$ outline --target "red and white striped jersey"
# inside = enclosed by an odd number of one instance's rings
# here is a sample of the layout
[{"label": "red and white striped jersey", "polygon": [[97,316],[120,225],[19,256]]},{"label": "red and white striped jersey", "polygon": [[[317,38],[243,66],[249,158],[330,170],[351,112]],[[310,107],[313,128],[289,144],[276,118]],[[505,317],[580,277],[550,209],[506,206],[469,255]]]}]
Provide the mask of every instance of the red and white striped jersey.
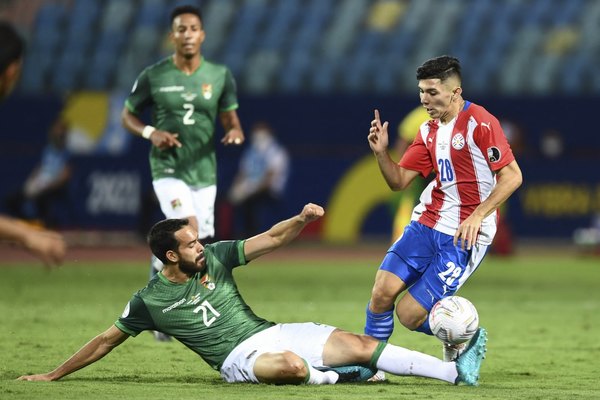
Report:
[{"label": "red and white striped jersey", "polygon": [[[456,118],[446,124],[441,124],[438,119],[422,123],[419,133],[398,164],[404,168],[420,172],[426,178],[434,169],[436,177],[421,194],[420,203],[414,208],[412,219],[443,233],[450,235],[454,235],[460,223],[466,219],[482,201],[489,196],[496,183],[495,172],[514,160],[514,156],[498,120],[484,108],[468,101]],[[497,221],[497,210],[484,219],[478,237],[478,244],[490,245],[495,234]]]}]

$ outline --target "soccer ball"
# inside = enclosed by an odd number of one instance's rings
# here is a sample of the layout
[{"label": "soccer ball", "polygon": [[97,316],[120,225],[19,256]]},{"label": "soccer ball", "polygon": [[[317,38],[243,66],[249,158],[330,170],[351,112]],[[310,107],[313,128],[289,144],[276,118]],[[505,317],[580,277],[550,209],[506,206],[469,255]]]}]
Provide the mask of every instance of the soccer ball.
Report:
[{"label": "soccer ball", "polygon": [[430,311],[429,318],[430,329],[436,337],[445,343],[454,345],[463,343],[471,339],[476,332],[479,326],[479,319],[477,311],[474,305],[468,299],[458,296],[450,296],[442,299],[437,302]]}]

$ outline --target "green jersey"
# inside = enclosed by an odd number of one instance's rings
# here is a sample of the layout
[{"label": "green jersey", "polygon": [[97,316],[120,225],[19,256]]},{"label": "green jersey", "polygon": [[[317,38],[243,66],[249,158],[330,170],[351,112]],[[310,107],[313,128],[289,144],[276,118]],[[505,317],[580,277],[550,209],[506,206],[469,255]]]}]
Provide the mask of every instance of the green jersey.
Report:
[{"label": "green jersey", "polygon": [[276,324],[256,316],[240,295],[232,274],[232,269],[237,266],[246,264],[243,248],[243,241],[223,241],[205,246],[206,268],[185,283],[175,283],[170,281],[161,273],[157,274],[146,287],[133,295],[122,315],[114,324],[125,333],[134,336],[145,330],[158,330],[173,337],[198,354],[213,368],[218,370],[230,352],[240,343],[254,334]]},{"label": "green jersey", "polygon": [[150,153],[150,164],[153,179],[172,177],[182,180],[191,187],[200,188],[216,184],[216,160],[214,135],[217,113],[238,109],[235,81],[229,69],[222,65],[215,64],[202,59],[200,66],[193,74],[188,75],[176,67],[171,56],[143,70],[137,79],[125,103],[128,110],[135,115],[140,115],[146,107],[152,107],[152,124],[157,129],[179,134],[178,139],[182,144],[181,148],[173,147],[164,151],[152,146]]}]

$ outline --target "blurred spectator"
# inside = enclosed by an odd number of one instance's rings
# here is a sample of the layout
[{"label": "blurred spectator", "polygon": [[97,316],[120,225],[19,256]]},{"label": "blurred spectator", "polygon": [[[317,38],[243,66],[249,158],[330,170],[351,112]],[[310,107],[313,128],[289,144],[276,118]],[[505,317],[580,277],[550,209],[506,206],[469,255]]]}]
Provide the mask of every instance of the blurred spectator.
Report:
[{"label": "blurred spectator", "polygon": [[8,196],[6,200],[6,207],[12,215],[27,220],[37,221],[46,226],[56,226],[56,221],[51,208],[55,203],[66,198],[68,183],[71,176],[71,168],[69,164],[69,153],[66,147],[68,131],[68,123],[60,116],[50,128],[48,135],[48,142],[42,154],[40,162],[30,174],[22,187],[16,192]]},{"label": "blurred spectator", "polygon": [[253,126],[250,136],[250,147],[246,148],[242,154],[239,169],[229,193],[229,201],[242,212],[243,226],[242,237],[250,237],[262,230],[260,218],[261,212],[266,209],[275,210],[283,196],[289,173],[289,155],[285,148],[277,141],[270,125],[265,122],[259,122]]},{"label": "blurred spectator", "polygon": [[514,120],[507,118],[500,118],[500,121],[499,121],[507,139],[515,156],[525,156],[529,153],[529,149],[526,141],[524,129],[522,125],[518,122]]},{"label": "blurred spectator", "polygon": [[592,218],[590,226],[578,228],[574,231],[573,235],[573,239],[574,243],[582,248],[589,249],[600,254],[600,213],[596,213]]},{"label": "blurred spectator", "polygon": [[564,142],[562,136],[560,132],[554,129],[548,129],[542,133],[542,136],[540,142],[540,153],[543,158],[552,159],[557,159],[563,156],[564,152]]}]

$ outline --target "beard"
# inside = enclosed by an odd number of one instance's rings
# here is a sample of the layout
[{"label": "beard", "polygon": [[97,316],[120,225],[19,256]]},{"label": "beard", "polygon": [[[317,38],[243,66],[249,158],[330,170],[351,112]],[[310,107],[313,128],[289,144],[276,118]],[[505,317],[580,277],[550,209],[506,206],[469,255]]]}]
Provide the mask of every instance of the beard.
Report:
[{"label": "beard", "polygon": [[187,261],[183,261],[183,260],[179,262],[179,269],[184,273],[187,275],[192,275],[198,272],[204,271],[204,267],[197,264],[197,259],[193,262]]}]

